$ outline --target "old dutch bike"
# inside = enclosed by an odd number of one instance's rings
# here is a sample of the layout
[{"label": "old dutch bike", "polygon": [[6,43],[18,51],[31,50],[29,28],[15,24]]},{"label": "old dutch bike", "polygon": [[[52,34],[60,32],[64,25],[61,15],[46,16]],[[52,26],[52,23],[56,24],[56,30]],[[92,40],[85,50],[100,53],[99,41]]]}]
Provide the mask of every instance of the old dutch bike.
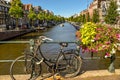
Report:
[{"label": "old dutch bike", "polygon": [[[63,77],[65,78],[77,76],[80,71],[81,66],[82,62],[82,60],[79,54],[79,50],[80,50],[78,46],[74,51],[74,49],[66,50],[63,49],[66,47],[68,47],[68,43],[77,43],[77,41],[75,42],[58,42],[60,46],[60,50],[58,55],[55,61],[49,60],[51,59],[46,59],[46,58],[42,52],[41,49],[41,45],[48,42],[49,44],[49,42],[53,42],[52,39],[48,38],[44,36],[40,36],[39,38],[35,39],[35,45],[33,47],[29,47],[32,48],[33,52],[30,54],[25,54],[15,59],[12,63],[10,67],[10,75],[12,79],[13,80],[19,80],[20,75],[21,76],[24,77],[25,80],[34,80],[40,76],[41,74],[42,69],[42,65],[40,64],[45,63],[47,65],[48,69],[49,72],[52,73],[53,77],[56,74],[58,74]],[[41,55],[41,57],[37,56],[40,55]]]}]

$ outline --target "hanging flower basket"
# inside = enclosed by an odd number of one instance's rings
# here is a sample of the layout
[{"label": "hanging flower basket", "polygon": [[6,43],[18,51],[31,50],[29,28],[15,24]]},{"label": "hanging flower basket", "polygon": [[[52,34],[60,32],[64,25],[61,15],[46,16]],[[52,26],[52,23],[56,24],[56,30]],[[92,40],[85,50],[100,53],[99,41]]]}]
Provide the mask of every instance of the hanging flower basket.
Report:
[{"label": "hanging flower basket", "polygon": [[95,24],[91,22],[88,22],[82,26],[80,30],[76,32],[76,35],[78,39],[82,42],[81,45],[81,46],[84,52],[85,51],[89,51],[95,53],[100,52],[98,51],[103,51],[109,54],[110,54],[110,52],[114,47],[116,50],[116,46],[114,46],[118,43],[120,43],[120,30],[114,28],[106,25],[99,24]]}]

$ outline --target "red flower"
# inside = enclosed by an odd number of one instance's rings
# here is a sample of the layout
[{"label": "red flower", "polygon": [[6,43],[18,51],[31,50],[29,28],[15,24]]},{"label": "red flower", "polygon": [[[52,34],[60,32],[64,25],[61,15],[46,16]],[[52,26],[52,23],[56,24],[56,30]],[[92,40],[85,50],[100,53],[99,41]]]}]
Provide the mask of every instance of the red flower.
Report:
[{"label": "red flower", "polygon": [[106,45],[110,44],[110,41],[106,41],[105,43]]}]

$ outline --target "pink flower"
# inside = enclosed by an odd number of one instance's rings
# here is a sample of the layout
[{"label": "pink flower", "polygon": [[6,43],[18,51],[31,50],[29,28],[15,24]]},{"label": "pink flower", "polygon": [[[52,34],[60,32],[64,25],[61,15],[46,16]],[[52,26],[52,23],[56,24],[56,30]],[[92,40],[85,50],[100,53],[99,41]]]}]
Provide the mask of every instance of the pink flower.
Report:
[{"label": "pink flower", "polygon": [[95,39],[95,41],[99,40],[101,36],[99,35],[101,34],[96,34],[94,41]]},{"label": "pink flower", "polygon": [[111,27],[107,28],[111,31],[112,31],[112,28]]},{"label": "pink flower", "polygon": [[120,40],[120,34],[116,34],[117,39]]},{"label": "pink flower", "polygon": [[105,55],[105,58],[111,57],[111,54],[107,52]]},{"label": "pink flower", "polygon": [[91,51],[91,52],[95,53],[98,52],[96,49],[92,48]]},{"label": "pink flower", "polygon": [[104,29],[100,28],[95,29],[98,31],[102,31]]},{"label": "pink flower", "polygon": [[89,52],[89,48],[85,47],[86,48],[82,48],[82,53]]},{"label": "pink flower", "polygon": [[106,45],[110,44],[110,41],[106,41],[105,44],[108,44]]}]

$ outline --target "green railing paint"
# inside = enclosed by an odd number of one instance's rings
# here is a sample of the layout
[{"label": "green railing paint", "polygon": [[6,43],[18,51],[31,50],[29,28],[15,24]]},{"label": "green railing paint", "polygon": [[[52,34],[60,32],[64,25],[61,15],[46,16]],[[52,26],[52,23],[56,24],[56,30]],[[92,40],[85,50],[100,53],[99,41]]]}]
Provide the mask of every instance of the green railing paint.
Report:
[{"label": "green railing paint", "polygon": [[13,44],[17,44],[21,43],[25,44],[26,43],[30,43],[30,41],[0,41],[1,44],[9,44],[7,43]]}]

